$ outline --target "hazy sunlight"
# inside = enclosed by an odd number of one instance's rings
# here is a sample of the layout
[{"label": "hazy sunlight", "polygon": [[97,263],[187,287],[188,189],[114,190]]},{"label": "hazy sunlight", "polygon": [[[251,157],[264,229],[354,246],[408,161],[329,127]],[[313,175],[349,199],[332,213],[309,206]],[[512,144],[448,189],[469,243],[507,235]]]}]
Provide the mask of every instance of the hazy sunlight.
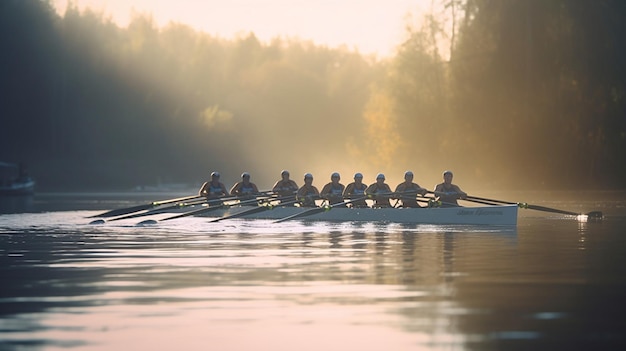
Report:
[{"label": "hazy sunlight", "polygon": [[[150,14],[160,27],[172,21],[183,23],[212,35],[228,38],[252,32],[262,41],[268,41],[277,37],[288,37],[311,40],[317,44],[333,47],[345,46],[349,49],[357,49],[364,54],[376,54],[380,56],[390,56],[396,47],[404,38],[404,21],[408,13],[421,13],[427,11],[431,2],[427,0],[360,0],[334,1],[262,0],[235,0],[229,1],[207,0],[202,1],[192,0],[75,0],[81,9],[88,7],[102,13],[121,26],[126,26],[131,20],[133,13]],[[69,0],[53,0],[54,5],[59,13],[63,14]]]}]

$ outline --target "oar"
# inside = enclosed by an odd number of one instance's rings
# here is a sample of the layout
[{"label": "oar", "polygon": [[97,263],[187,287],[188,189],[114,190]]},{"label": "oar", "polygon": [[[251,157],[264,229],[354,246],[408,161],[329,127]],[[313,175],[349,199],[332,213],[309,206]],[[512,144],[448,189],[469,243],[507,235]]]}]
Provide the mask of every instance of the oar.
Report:
[{"label": "oar", "polygon": [[[466,198],[460,200],[463,200],[489,205],[505,204],[510,205],[519,205],[522,203],[518,203],[500,200],[484,198],[472,196],[466,196]],[[435,194],[435,192],[431,191],[426,191],[430,194],[436,195]]]},{"label": "oar", "polygon": [[296,200],[285,202],[281,202],[280,204],[274,205],[269,204],[242,211],[231,215],[225,216],[208,221],[211,223],[221,221],[226,219],[230,219],[237,218],[256,213],[262,212],[267,210],[271,210],[276,207],[281,206],[290,205],[299,202]]},{"label": "oar", "polygon": [[317,207],[298,213],[276,220],[274,223],[278,223],[293,219],[298,218],[304,217],[316,214],[322,212],[330,211],[334,207],[344,206],[352,202],[364,200],[370,197],[369,195],[349,200],[350,201],[345,201],[328,206]]},{"label": "oar", "polygon": [[[251,203],[256,202],[263,199],[254,198],[249,200],[241,201],[235,204],[226,204],[222,203],[222,204],[216,206],[212,206],[191,211],[180,214],[162,219],[161,221],[166,221],[180,218],[189,216],[193,216],[201,214],[210,212],[216,210],[226,208],[231,206]],[[156,221],[150,220],[151,221],[146,221],[139,223],[139,225],[148,224],[152,224]]]},{"label": "oar", "polygon": [[487,205],[496,206],[500,204],[518,204],[516,203],[496,203],[482,200],[466,198],[467,199],[460,199],[462,200],[476,203],[483,204]]},{"label": "oar", "polygon": [[395,192],[384,194],[389,196],[395,199],[402,200],[406,199],[409,200],[415,200],[418,202],[427,203],[430,205],[427,207],[438,207],[444,204],[452,205],[456,206],[457,205],[442,202],[432,197],[428,197],[420,194],[420,197],[416,196],[419,194],[414,190],[408,190],[401,192]]},{"label": "oar", "polygon": [[100,214],[89,217],[87,218],[108,217],[113,217],[146,210],[158,206],[177,202],[186,201],[202,197],[198,195],[184,197],[166,200],[151,202],[147,204],[140,205],[124,208],[111,210]]},{"label": "oar", "polygon": [[[441,207],[442,205],[446,205],[449,207],[462,207],[457,204],[446,202],[444,202],[433,197],[430,197],[424,196],[422,197],[418,197],[417,196],[416,201],[428,204],[428,208],[437,207]],[[488,203],[485,202],[485,204],[488,204]],[[491,205],[496,205],[494,204],[490,204]]]},{"label": "oar", "polygon": [[[536,205],[525,203],[516,203],[507,201],[492,199],[478,197],[472,196],[467,196],[465,200],[479,203],[483,203],[487,202],[503,204],[517,205],[521,208],[530,209],[547,212],[576,216],[583,215],[580,213],[572,212],[548,207]],[[600,219],[604,216],[601,211],[592,211],[584,215],[591,218]]]},{"label": "oar", "polygon": [[105,221],[104,219],[98,219],[91,222],[88,224],[104,224],[106,221],[111,222],[126,219],[142,217],[162,213],[167,212],[173,209],[177,209],[185,207],[197,205],[201,205],[207,203],[210,205],[211,200],[207,201],[204,197],[202,199],[186,202],[180,202],[173,205],[163,207],[159,207],[151,209],[145,212],[133,213],[119,217],[112,218]]}]

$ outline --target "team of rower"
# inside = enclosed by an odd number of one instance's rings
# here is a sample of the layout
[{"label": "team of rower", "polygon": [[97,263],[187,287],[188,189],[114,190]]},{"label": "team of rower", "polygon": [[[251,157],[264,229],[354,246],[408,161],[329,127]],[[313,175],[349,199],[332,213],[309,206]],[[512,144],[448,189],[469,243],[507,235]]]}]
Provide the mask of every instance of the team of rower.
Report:
[{"label": "team of rower", "polygon": [[[331,173],[331,181],[325,185],[320,192],[313,184],[313,175],[309,173],[304,174],[304,184],[301,188],[291,179],[288,171],[284,170],[281,173],[281,179],[276,182],[271,192],[283,198],[294,196],[301,207],[317,207],[316,200],[321,199],[328,201],[328,205],[343,206],[349,205],[354,208],[362,208],[369,207],[366,199],[374,200],[373,207],[391,207],[390,199],[396,199],[402,202],[402,207],[420,207],[417,195],[425,196],[429,191],[413,182],[414,174],[410,171],[405,172],[404,181],[397,186],[394,193],[385,181],[385,176],[381,173],[377,175],[376,182],[368,186],[362,182],[364,176],[360,173],[354,174],[354,181],[346,186],[340,183],[340,176],[338,172]],[[210,200],[218,200],[223,197],[229,196],[236,196],[240,199],[252,199],[261,194],[255,184],[250,181],[250,173],[244,172],[241,176],[242,180],[234,184],[229,192],[219,179],[221,175],[217,172],[212,172],[210,181],[204,182],[198,194]],[[443,176],[443,182],[436,185],[433,193],[443,206],[458,206],[457,199],[465,199],[467,194],[452,182],[453,175],[451,171],[444,171]]]}]

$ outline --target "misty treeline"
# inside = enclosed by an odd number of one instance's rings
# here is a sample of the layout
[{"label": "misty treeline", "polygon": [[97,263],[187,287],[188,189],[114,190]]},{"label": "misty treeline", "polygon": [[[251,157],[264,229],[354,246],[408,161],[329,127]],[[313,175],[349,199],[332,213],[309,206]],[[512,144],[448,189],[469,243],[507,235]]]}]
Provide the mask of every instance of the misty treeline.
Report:
[{"label": "misty treeline", "polygon": [[201,182],[212,169],[221,171],[229,187],[242,171],[249,171],[260,188],[267,189],[285,167],[298,182],[303,172],[313,172],[320,187],[334,170],[340,171],[346,184],[357,170],[366,173],[366,182],[373,181],[376,172],[385,172],[390,183],[399,182],[405,169],[413,169],[418,183],[429,188],[442,177],[440,172],[451,167],[463,188],[552,189],[624,187],[618,182],[626,176],[626,139],[624,50],[626,2],[603,0],[490,0],[439,1],[441,10],[407,25],[406,38],[393,58],[377,59],[343,48],[328,48],[294,38],[279,38],[262,44],[252,33],[226,40],[174,23],[159,29],[148,14],[136,14],[127,28],[117,27],[106,15],[70,5],[64,16],[57,15],[47,0],[3,1],[0,5],[0,100],[0,160],[26,162],[44,189],[110,188],[164,182]]}]

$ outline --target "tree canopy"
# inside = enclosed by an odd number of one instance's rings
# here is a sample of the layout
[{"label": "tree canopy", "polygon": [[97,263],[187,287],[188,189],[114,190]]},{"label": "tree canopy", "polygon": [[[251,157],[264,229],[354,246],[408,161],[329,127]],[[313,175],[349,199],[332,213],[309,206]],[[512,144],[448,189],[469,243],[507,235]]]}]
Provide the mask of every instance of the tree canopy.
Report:
[{"label": "tree canopy", "polygon": [[[149,15],[136,15],[127,28],[120,28],[101,14],[71,6],[59,17],[47,1],[25,0],[0,3],[0,68],[3,79],[0,83],[0,160],[26,162],[45,189],[64,189],[125,187],[158,181],[200,182],[213,170],[219,170],[234,182],[241,171],[250,171],[264,189],[287,167],[294,174],[313,172],[321,183],[335,169],[349,180],[353,172],[364,172],[372,182],[375,173],[384,172],[399,181],[405,169],[414,169],[417,181],[430,188],[447,168],[463,175],[459,182],[479,188],[494,187],[506,189],[594,187],[615,189],[626,174],[625,74],[623,66],[626,4],[616,0],[504,0],[441,0],[441,13],[433,13],[415,23],[407,23],[406,38],[393,58],[380,60],[343,49],[328,48],[300,40],[278,39],[263,44],[251,33],[232,39],[217,38],[176,22],[159,29]],[[452,19],[452,31],[443,19]]]}]

